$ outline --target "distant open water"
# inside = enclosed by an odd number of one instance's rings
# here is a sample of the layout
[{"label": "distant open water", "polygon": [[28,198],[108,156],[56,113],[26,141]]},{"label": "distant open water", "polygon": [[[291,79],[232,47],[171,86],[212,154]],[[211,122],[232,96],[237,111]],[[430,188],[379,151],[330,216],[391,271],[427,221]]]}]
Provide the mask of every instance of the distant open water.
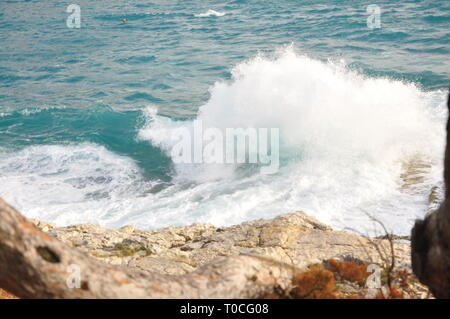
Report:
[{"label": "distant open water", "polygon": [[[27,215],[63,225],[91,221],[111,227],[132,224],[146,228],[202,222],[227,225],[251,219],[273,217],[281,213],[302,210],[337,228],[352,228],[364,232],[372,230],[366,214],[377,216],[398,234],[406,234],[415,218],[423,216],[429,206],[427,200],[431,187],[441,184],[445,116],[445,93],[450,76],[450,1],[375,1],[381,7],[381,28],[370,30],[366,24],[366,7],[374,1],[228,1],[221,5],[213,1],[160,1],[74,0],[81,8],[81,29],[69,29],[66,25],[68,3],[51,1],[6,1],[0,4],[0,195]],[[197,117],[216,127],[270,126],[281,128],[281,167],[278,174],[266,176],[245,168],[175,165],[167,152],[171,130],[189,125]],[[406,166],[418,159],[430,167],[419,172],[419,182],[407,188],[402,177]]]}]

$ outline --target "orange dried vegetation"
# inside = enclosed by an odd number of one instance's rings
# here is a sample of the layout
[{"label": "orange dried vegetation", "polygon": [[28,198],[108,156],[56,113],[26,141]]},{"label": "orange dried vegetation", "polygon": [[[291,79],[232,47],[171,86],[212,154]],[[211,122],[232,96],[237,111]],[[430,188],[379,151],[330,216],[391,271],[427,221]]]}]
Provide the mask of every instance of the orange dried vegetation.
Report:
[{"label": "orange dried vegetation", "polygon": [[397,275],[398,275],[399,281],[399,286],[404,289],[409,289],[409,285],[408,280],[410,276],[410,273],[406,270],[400,270]]},{"label": "orange dried vegetation", "polygon": [[381,292],[378,292],[375,298],[376,299],[404,299],[404,296],[402,292],[397,289],[399,288],[395,287],[391,287],[389,293],[389,295],[385,297]]},{"label": "orange dried vegetation", "polygon": [[364,285],[370,273],[367,272],[367,264],[358,264],[353,261],[341,261],[334,259],[328,259],[328,263],[330,270],[338,274],[342,278],[349,281],[357,283],[362,286]]},{"label": "orange dried vegetation", "polygon": [[307,271],[300,274],[294,277],[293,282],[295,287],[294,292],[294,298],[307,299],[337,299],[336,290],[334,274],[320,266],[314,266]]}]

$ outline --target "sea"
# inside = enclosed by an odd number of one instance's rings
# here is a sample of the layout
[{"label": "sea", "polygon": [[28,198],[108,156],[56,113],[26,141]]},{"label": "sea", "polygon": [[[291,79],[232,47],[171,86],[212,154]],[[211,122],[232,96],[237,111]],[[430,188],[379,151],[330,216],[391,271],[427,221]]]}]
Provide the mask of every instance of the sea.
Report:
[{"label": "sea", "polygon": [[[0,8],[0,196],[25,215],[62,226],[80,223],[93,223],[112,228],[131,225],[146,229],[200,223],[225,226],[300,210],[337,229],[377,235],[379,221],[395,234],[408,235],[415,219],[424,217],[442,198],[442,176],[450,66],[450,1],[409,1],[235,0],[231,1],[179,0],[78,0],[62,1],[40,0],[1,0]],[[173,159],[174,131],[191,127],[196,120],[218,129],[262,127],[279,129],[279,168],[274,174],[263,174],[251,164],[179,163]]]}]

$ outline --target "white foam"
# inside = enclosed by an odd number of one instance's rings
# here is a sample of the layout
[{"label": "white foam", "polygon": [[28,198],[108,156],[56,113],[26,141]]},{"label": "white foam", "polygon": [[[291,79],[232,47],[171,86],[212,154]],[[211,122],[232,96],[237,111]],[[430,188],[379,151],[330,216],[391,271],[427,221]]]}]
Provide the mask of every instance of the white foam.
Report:
[{"label": "white foam", "polygon": [[76,222],[97,221],[109,212],[101,210],[102,202],[110,201],[114,205],[116,201],[134,196],[142,185],[140,172],[134,162],[127,158],[116,155],[108,151],[103,147],[93,144],[85,143],[74,145],[38,145],[28,147],[18,152],[0,152],[0,195],[29,216],[64,224]]},{"label": "white foam", "polygon": [[[257,217],[272,217],[277,214],[301,209],[336,227],[363,229],[367,224],[367,213],[378,217],[398,232],[407,232],[414,219],[426,213],[428,191],[441,180],[441,160],[444,144],[445,92],[424,92],[413,84],[385,78],[369,78],[346,69],[341,63],[323,62],[298,54],[290,47],[272,58],[259,56],[238,65],[232,71],[232,81],[218,82],[210,89],[211,99],[199,109],[197,118],[202,120],[204,127],[280,127],[282,147],[280,153],[284,160],[284,167],[280,173],[272,177],[253,176],[247,183],[233,170],[207,165],[176,165],[178,175],[197,183],[205,183],[205,176],[212,176],[209,194],[225,192],[216,198],[195,202],[199,220],[218,223],[235,223]],[[181,126],[191,128],[192,122],[178,122],[152,115],[148,126],[139,133],[141,137],[166,150],[172,147],[171,131]],[[401,189],[402,165],[417,157],[422,158],[433,167],[425,172],[421,194],[408,194]],[[179,215],[191,221],[186,210],[181,209]]]},{"label": "white foam", "polygon": [[203,13],[197,14],[195,14],[195,17],[208,17],[212,16],[221,17],[225,15],[227,13],[223,12],[219,12],[211,9]]},{"label": "white foam", "polygon": [[54,106],[46,105],[42,105],[44,106],[36,107],[26,107],[19,110],[12,111],[6,112],[0,112],[0,117],[5,117],[10,116],[16,112],[24,116],[27,116],[39,113],[43,111],[49,110],[60,109],[64,109],[67,107],[64,105],[57,106],[53,105]]}]

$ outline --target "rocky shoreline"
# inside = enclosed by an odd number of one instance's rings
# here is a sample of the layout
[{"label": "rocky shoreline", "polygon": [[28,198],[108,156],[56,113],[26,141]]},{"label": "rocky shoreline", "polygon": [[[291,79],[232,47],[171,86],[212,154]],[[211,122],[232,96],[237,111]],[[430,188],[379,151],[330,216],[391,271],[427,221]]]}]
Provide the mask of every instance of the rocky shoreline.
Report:
[{"label": "rocky shoreline", "polygon": [[[16,210],[0,199],[0,299],[13,297],[2,288],[22,298],[375,298],[431,298],[429,290],[412,275],[410,241],[387,234],[381,238],[371,238],[344,231],[337,231],[302,212],[284,214],[269,220],[259,219],[227,227],[218,227],[208,224],[196,224],[152,230],[143,230],[128,226],[113,230],[90,224],[84,224],[60,227],[50,223],[25,218]],[[66,283],[75,265],[79,271],[80,286],[73,289]]]},{"label": "rocky shoreline", "polygon": [[[110,264],[142,268],[166,274],[185,274],[210,261],[219,256],[229,256],[245,254],[256,254],[265,256],[303,268],[330,258],[352,256],[369,261],[380,262],[377,251],[370,245],[367,238],[352,233],[334,230],[302,212],[281,215],[271,220],[255,220],[228,227],[216,227],[210,224],[202,224],[198,223],[188,226],[168,227],[155,230],[141,230],[131,226],[125,226],[116,230],[108,229],[92,224],[83,224],[60,227],[36,220],[31,220],[38,228],[70,246],[75,247],[96,258]],[[410,268],[409,245],[397,242],[395,249],[399,265]],[[377,240],[385,245],[387,241]]]},{"label": "rocky shoreline", "polygon": [[[166,275],[182,275],[190,273],[219,257],[229,257],[243,255],[257,256],[294,267],[300,271],[305,271],[312,265],[322,265],[329,259],[344,260],[354,260],[368,264],[382,265],[385,261],[380,251],[388,254],[390,247],[389,240],[378,238],[370,238],[343,231],[336,231],[302,212],[281,215],[271,220],[255,220],[228,227],[218,227],[208,224],[194,224],[189,226],[169,227],[156,230],[141,230],[131,226],[126,226],[116,230],[107,229],[94,224],[83,224],[57,228],[54,224],[31,220],[38,228],[62,242],[106,263],[135,270],[155,272]],[[410,250],[409,242],[402,240],[394,240],[395,269],[411,273]],[[429,297],[427,289],[414,279],[411,283],[413,293],[408,297],[419,298]],[[361,293],[362,288],[344,280],[339,283],[347,293]]]}]

